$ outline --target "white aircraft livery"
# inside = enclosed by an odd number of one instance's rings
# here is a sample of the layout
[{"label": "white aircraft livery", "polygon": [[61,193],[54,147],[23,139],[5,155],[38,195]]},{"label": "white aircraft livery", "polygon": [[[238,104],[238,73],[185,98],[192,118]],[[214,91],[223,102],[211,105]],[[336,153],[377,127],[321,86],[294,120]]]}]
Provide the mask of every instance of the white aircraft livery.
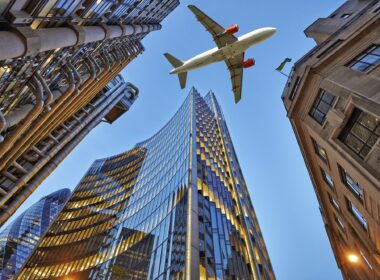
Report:
[{"label": "white aircraft livery", "polygon": [[182,61],[167,53],[164,54],[174,68],[169,74],[178,74],[180,84],[182,89],[186,87],[187,72],[219,61],[225,61],[230,72],[232,84],[232,88],[235,98],[235,103],[239,102],[241,98],[243,73],[243,69],[251,67],[255,65],[255,61],[253,58],[245,60],[245,51],[252,46],[261,42],[269,38],[276,32],[276,28],[268,27],[258,29],[237,38],[233,35],[239,31],[239,28],[236,24],[225,29],[204,13],[194,5],[188,5],[189,9],[193,12],[198,20],[212,36],[217,46],[217,47],[196,56],[186,61]]}]

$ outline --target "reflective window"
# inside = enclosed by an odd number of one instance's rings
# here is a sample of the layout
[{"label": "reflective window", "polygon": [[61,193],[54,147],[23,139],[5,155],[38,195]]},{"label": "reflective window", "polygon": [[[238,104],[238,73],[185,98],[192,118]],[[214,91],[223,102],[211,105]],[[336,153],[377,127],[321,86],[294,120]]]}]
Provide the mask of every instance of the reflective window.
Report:
[{"label": "reflective window", "polygon": [[366,157],[379,138],[380,136],[380,119],[372,115],[355,108],[347,124],[344,128],[338,138],[347,146],[359,156],[362,158]]},{"label": "reflective window", "polygon": [[314,146],[315,151],[317,154],[322,160],[326,162],[328,161],[327,158],[327,154],[325,149],[321,146],[313,139],[312,139]]},{"label": "reflective window", "polygon": [[340,207],[337,201],[333,198],[331,194],[328,193],[328,195],[330,202],[335,209],[339,212],[340,211]]},{"label": "reflective window", "polygon": [[363,192],[361,187],[360,186],[351,176],[345,169],[339,166],[343,183],[362,201],[363,201]]},{"label": "reflective window", "polygon": [[373,268],[371,264],[365,255],[361,250],[360,253],[365,262],[370,269],[373,270]]},{"label": "reflective window", "polygon": [[322,171],[321,169],[322,175],[326,183],[332,188],[334,187],[334,183],[332,178],[327,172],[322,169]]},{"label": "reflective window", "polygon": [[373,45],[364,52],[357,57],[351,62],[347,66],[357,71],[364,72],[372,68],[377,65],[380,61],[380,46],[378,45]]},{"label": "reflective window", "polygon": [[320,124],[322,125],[324,122],[326,118],[326,116],[328,112],[333,105],[335,100],[335,96],[332,94],[326,91],[321,89],[318,94],[316,99],[315,100],[311,110],[310,109],[309,115]]},{"label": "reflective window", "polygon": [[368,230],[368,225],[366,220],[363,216],[362,214],[353,203],[346,198],[347,205],[349,210],[365,230]]},{"label": "reflective window", "polygon": [[334,218],[336,223],[339,227],[340,228],[344,231],[345,229],[345,227],[342,221],[334,214]]}]

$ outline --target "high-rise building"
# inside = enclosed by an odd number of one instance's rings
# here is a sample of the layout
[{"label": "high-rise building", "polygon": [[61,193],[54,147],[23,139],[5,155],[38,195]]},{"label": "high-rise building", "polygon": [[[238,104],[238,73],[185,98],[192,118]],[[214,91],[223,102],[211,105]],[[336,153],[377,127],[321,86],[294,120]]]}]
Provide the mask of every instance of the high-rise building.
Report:
[{"label": "high-rise building", "polygon": [[187,98],[172,119],[150,139],[138,144],[130,151],[108,158],[95,161],[74,191],[70,199],[49,230],[21,272],[20,279],[257,279],[275,279],[268,255],[247,189],[220,106],[211,92],[203,99],[193,88]]},{"label": "high-rise building", "polygon": [[282,96],[286,109],[308,169],[319,203],[326,230],[337,262],[345,279],[380,279],[380,35],[380,2],[376,0],[351,0],[346,2],[328,17],[319,19],[305,30],[307,36],[315,39],[317,45],[295,64]]},{"label": "high-rise building", "polygon": [[17,218],[0,233],[0,280],[6,280],[17,279],[17,276],[21,268],[36,247],[42,236],[44,235],[54,219],[61,210],[69,198],[70,194],[70,189],[62,189],[40,199]]},{"label": "high-rise building", "polygon": [[[64,158],[68,151],[65,152],[65,141],[78,142],[82,138],[77,136],[79,132],[89,128],[81,124],[91,115],[98,115],[104,102],[95,102],[95,98],[101,99],[100,91],[132,60],[145,50],[140,42],[147,34],[161,28],[160,22],[179,5],[179,0],[122,0],[118,1],[60,0],[5,0],[0,3],[1,26],[0,31],[0,225],[4,223],[9,217],[61,160],[55,161],[50,159],[58,157]],[[118,115],[120,106],[116,105],[107,109]]]}]

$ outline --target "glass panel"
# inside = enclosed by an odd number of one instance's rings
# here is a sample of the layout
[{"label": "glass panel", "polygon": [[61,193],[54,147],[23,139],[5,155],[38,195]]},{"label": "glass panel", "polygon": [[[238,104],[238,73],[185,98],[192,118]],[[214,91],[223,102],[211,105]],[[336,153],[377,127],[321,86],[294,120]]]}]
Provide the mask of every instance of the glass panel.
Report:
[{"label": "glass panel", "polygon": [[332,178],[329,174],[324,171],[323,172],[323,176],[325,180],[331,188],[332,186],[333,188],[334,184],[333,179]]},{"label": "glass panel", "polygon": [[373,50],[371,50],[372,55],[373,54],[375,54],[380,56],[380,46],[375,47]]},{"label": "glass panel", "polygon": [[364,57],[361,61],[366,63],[373,64],[371,65],[378,63],[380,61],[380,57],[378,56],[372,55],[368,55]]},{"label": "glass panel", "polygon": [[371,149],[367,146],[364,146],[361,152],[360,153],[361,157],[364,158],[368,155]]},{"label": "glass panel", "polygon": [[352,133],[360,139],[361,141],[366,142],[369,138],[371,134],[371,131],[364,127],[362,125],[357,123],[357,124],[354,125],[351,131],[351,133]]},{"label": "glass panel", "polygon": [[370,66],[370,65],[360,62],[356,62],[358,63],[353,64],[351,68],[358,71],[363,72],[365,72]]},{"label": "glass panel", "polygon": [[325,118],[335,99],[335,96],[330,93],[325,91],[321,89],[318,94],[317,98],[316,98],[312,107],[309,113],[309,115],[313,117],[318,123],[323,124]]},{"label": "glass panel", "polygon": [[375,129],[378,124],[379,126],[380,120],[372,115],[364,113],[362,113],[359,119],[360,123],[361,123],[365,126],[372,130],[374,130]]},{"label": "glass panel", "polygon": [[346,185],[350,187],[350,189],[354,191],[355,195],[356,193],[362,200],[362,197],[363,193],[361,188],[358,183],[355,182],[348,173],[344,170],[343,169],[344,174],[344,178]]},{"label": "glass panel", "polygon": [[362,226],[367,230],[368,228],[367,222],[366,220],[361,213],[355,206],[352,202],[349,202],[352,212]]}]

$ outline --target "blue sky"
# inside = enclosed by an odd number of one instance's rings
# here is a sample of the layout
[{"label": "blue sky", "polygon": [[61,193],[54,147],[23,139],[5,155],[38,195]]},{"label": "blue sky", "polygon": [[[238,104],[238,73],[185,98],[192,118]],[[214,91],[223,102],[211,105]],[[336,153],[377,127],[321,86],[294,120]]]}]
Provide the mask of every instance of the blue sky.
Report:
[{"label": "blue sky", "polygon": [[[150,137],[166,123],[180,106],[193,85],[203,94],[213,90],[222,107],[262,230],[277,278],[288,280],[325,280],[342,279],[333,255],[318,208],[317,200],[298,146],[280,98],[286,79],[274,70],[285,57],[298,59],[315,45],[314,41],[305,37],[303,30],[319,17],[325,17],[342,4],[344,0],[325,0],[313,1],[297,0],[267,1],[245,0],[233,1],[221,0],[185,1],[164,21],[162,30],[151,34],[144,40],[145,52],[122,72],[125,78],[139,87],[141,92],[139,98],[129,112],[112,125],[101,124],[81,143],[19,209],[18,215],[42,196],[63,187],[74,188],[94,160],[116,154],[130,149],[137,143]],[[269,40],[249,50],[246,56],[256,58],[256,66],[245,71],[242,101],[238,105],[234,104],[228,72],[223,62],[188,73],[188,89],[180,91],[177,77],[168,74],[172,67],[161,54],[168,52],[183,60],[214,47],[211,37],[197,21],[185,5],[194,3],[221,24],[227,26],[237,23],[240,27],[239,35],[261,27],[272,26],[278,29],[277,34]]]}]

